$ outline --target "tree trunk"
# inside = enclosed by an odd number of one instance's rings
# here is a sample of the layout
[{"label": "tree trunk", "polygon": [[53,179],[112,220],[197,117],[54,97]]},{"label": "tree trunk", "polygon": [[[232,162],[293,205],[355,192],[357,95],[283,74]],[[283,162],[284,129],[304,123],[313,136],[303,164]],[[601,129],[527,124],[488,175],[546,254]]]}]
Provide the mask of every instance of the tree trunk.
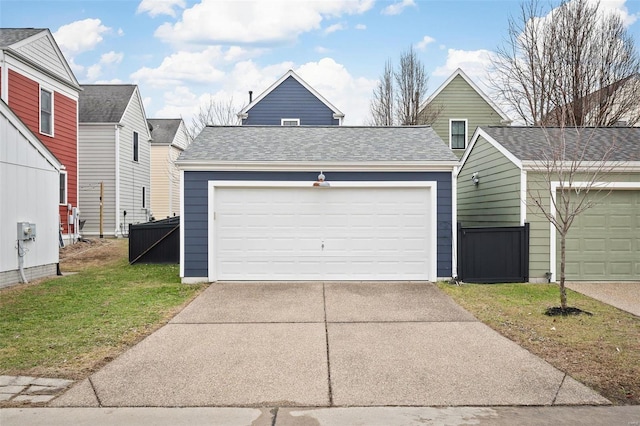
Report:
[{"label": "tree trunk", "polygon": [[567,298],[565,284],[565,271],[566,249],[566,234],[561,234],[560,239],[561,260],[560,265],[560,280],[559,284],[560,288],[560,297],[562,311],[567,309]]}]

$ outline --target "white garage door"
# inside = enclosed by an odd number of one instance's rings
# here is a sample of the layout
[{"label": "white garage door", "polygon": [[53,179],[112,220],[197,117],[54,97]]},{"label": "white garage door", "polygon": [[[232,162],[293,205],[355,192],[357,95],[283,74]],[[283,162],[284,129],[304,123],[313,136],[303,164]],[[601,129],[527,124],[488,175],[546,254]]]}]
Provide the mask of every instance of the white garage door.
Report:
[{"label": "white garage door", "polygon": [[435,280],[435,238],[433,189],[426,187],[345,187],[315,188],[307,186],[274,188],[216,187],[214,194],[214,233],[210,248],[214,255],[212,276],[215,280]]}]

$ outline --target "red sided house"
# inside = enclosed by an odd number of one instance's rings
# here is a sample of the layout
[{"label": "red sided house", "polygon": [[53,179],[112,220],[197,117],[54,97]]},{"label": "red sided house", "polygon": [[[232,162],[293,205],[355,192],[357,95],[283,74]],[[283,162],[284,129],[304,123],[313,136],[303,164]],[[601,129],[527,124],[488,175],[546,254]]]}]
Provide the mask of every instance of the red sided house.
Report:
[{"label": "red sided house", "polygon": [[72,71],[49,30],[32,28],[0,28],[0,97],[18,117],[56,157],[62,165],[59,177],[59,207],[60,221],[63,238],[72,239],[79,232],[77,216],[78,194],[77,164],[78,158],[78,101],[81,88]]}]

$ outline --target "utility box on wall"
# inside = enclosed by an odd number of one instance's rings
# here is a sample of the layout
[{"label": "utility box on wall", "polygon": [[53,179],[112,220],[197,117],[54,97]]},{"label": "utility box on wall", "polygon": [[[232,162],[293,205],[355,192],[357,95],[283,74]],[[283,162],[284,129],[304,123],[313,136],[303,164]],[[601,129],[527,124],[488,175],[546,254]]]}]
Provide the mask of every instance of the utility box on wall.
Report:
[{"label": "utility box on wall", "polygon": [[18,222],[17,227],[17,239],[20,241],[33,240],[36,236],[36,224],[27,222]]}]

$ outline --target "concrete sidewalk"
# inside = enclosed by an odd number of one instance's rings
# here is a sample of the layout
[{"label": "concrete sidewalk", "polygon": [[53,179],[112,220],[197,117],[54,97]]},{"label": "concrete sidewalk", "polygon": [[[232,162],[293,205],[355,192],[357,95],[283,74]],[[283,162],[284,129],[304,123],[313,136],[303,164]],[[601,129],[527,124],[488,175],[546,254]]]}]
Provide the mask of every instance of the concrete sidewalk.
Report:
[{"label": "concrete sidewalk", "polygon": [[71,420],[75,426],[148,426],[306,426],[366,425],[371,426],[480,425],[509,426],[518,425],[581,425],[604,426],[617,425],[640,426],[640,406],[602,407],[583,406],[577,407],[552,407],[362,407],[340,408],[126,408],[60,408],[0,409],[0,425],[5,426],[68,426]]},{"label": "concrete sidewalk", "polygon": [[235,407],[458,406],[513,406],[587,405],[610,404],[606,399],[484,325],[430,283],[353,283],[214,283],[168,324],[51,403],[54,407]]},{"label": "concrete sidewalk", "polygon": [[566,282],[567,288],[575,291],[640,317],[640,282]]}]

